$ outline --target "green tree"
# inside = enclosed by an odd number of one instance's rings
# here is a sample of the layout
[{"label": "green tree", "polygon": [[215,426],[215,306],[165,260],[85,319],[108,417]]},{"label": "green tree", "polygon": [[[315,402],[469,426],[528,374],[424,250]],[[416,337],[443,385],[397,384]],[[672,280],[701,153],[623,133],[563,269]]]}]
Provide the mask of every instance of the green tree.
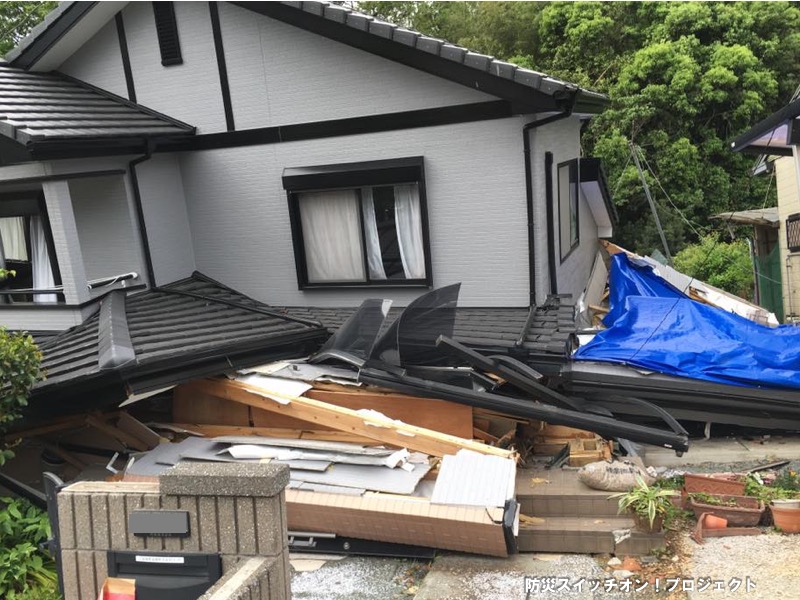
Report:
[{"label": "green tree", "polygon": [[57,6],[58,2],[51,1],[39,2],[21,2],[8,1],[0,3],[0,55],[6,55],[21,39],[52,10]]},{"label": "green tree", "polygon": [[694,230],[709,232],[708,217],[717,212],[761,206],[767,197],[768,181],[748,176],[753,158],[729,151],[728,141],[786,103],[800,81],[800,5],[788,2],[358,2],[359,9],[474,49],[609,94],[611,107],[591,120],[582,138],[584,153],[604,159],[621,220],[616,236],[619,243],[642,254],[661,246],[639,178],[630,160],[629,141],[640,146],[658,181],[648,174],[672,252],[699,240]]},{"label": "green tree", "polygon": [[753,296],[754,282],[753,266],[748,245],[744,240],[738,240],[728,243],[721,241],[717,235],[711,234],[702,237],[699,243],[688,245],[674,257],[674,267],[684,273],[745,299],[752,300]]}]

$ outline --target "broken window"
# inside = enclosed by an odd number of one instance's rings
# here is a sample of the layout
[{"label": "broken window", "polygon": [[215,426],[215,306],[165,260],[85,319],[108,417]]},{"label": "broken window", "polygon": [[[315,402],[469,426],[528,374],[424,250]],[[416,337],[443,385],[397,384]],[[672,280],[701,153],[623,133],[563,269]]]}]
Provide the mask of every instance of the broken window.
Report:
[{"label": "broken window", "polygon": [[560,252],[562,262],[579,243],[578,190],[578,160],[572,160],[558,165],[558,200]]},{"label": "broken window", "polygon": [[364,285],[429,285],[430,277],[421,159],[386,161],[285,170],[284,185],[289,192],[289,198],[299,282],[301,287]]},{"label": "broken window", "polygon": [[57,293],[37,293],[38,290],[53,290],[60,287],[60,281],[52,238],[43,200],[38,192],[21,192],[10,194],[3,194],[0,198],[0,268],[15,272],[0,282],[0,304],[19,302],[51,303],[59,300]]}]

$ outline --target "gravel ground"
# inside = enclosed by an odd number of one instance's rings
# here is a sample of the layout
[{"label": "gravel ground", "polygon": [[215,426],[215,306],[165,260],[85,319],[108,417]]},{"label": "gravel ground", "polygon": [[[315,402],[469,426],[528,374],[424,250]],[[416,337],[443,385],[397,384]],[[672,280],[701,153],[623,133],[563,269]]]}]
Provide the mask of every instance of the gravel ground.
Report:
[{"label": "gravel ground", "polygon": [[349,557],[341,560],[329,562],[315,571],[292,574],[292,598],[299,600],[386,600],[408,599],[413,596],[418,581],[427,571],[427,564],[403,559]]},{"label": "gravel ground", "polygon": [[[708,539],[704,545],[694,547],[687,575],[696,579],[700,577],[726,581],[725,591],[712,591],[713,587],[705,592],[694,591],[689,593],[689,599],[694,600],[708,598],[712,600],[721,600],[732,598],[772,599],[776,598],[795,599],[800,598],[800,535],[765,534],[758,536]],[[736,592],[731,591],[730,582],[735,578],[742,581],[741,586]],[[748,593],[744,587],[748,577],[756,587]]]}]

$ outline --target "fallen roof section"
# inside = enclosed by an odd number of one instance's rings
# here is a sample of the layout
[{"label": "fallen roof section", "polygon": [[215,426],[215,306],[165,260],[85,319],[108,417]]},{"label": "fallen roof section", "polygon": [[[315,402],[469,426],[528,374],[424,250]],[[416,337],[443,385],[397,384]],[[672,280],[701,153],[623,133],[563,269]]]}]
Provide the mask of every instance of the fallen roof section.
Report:
[{"label": "fallen roof section", "polygon": [[133,393],[140,393],[228,370],[285,358],[299,357],[315,351],[329,334],[319,323],[291,316],[254,300],[196,272],[189,278],[155,289],[129,295],[121,290],[113,292],[101,301],[99,311],[81,324],[45,341],[40,347],[44,356],[42,366],[48,378],[36,385],[32,398],[31,414],[43,409],[51,417],[57,413],[67,414],[119,403]]},{"label": "fallen roof section", "polygon": [[0,64],[0,134],[24,146],[34,154],[54,153],[60,148],[68,149],[79,143],[85,146],[107,146],[135,142],[140,151],[144,139],[182,138],[195,134],[194,127],[90,85],[57,73],[36,73],[14,68],[6,64]]},{"label": "fallen roof section", "polygon": [[745,225],[764,226],[772,228],[779,228],[780,222],[778,207],[768,207],[766,208],[720,213],[709,217],[713,220],[723,221],[724,223],[732,223]]}]

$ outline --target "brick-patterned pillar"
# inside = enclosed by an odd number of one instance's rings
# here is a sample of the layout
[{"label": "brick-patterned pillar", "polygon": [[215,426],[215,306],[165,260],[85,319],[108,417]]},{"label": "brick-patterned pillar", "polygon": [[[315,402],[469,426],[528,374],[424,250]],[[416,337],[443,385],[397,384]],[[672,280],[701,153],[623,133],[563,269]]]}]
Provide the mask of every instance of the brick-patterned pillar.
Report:
[{"label": "brick-patterned pillar", "polygon": [[[289,479],[288,467],[281,465],[221,463],[198,463],[180,463],[165,473],[159,483],[107,482],[81,482],[68,486],[59,493],[58,502],[65,600],[83,600],[96,598],[99,588],[107,574],[107,550],[141,550],[149,552],[209,552],[222,554],[223,575],[234,569],[241,558],[260,557],[267,561],[259,566],[259,576],[251,581],[252,597],[262,600],[289,600],[290,586],[284,489]],[[137,509],[156,510],[182,510],[189,514],[189,536],[181,538],[132,535],[128,526],[130,514]]]}]

